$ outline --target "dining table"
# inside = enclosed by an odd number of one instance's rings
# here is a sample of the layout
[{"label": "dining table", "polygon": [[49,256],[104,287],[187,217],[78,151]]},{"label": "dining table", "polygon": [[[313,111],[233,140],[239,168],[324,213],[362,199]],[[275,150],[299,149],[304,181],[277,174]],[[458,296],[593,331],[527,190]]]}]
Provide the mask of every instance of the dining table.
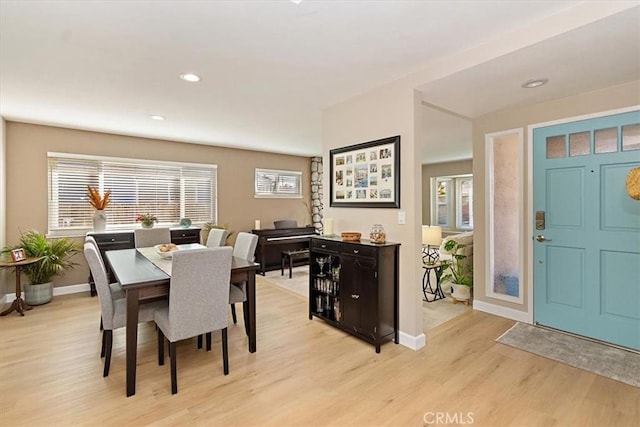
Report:
[{"label": "dining table", "polygon": [[[138,314],[140,304],[168,297],[171,278],[171,257],[158,251],[156,247],[144,248],[112,250],[105,252],[106,258],[117,281],[125,292],[126,304],[126,393],[127,397],[135,395],[136,378]],[[256,311],[255,276],[260,264],[233,256],[232,261],[230,279],[231,283],[246,283],[248,314],[248,328],[249,332],[248,349],[250,353],[256,353]],[[184,250],[206,248],[199,244],[177,245],[177,250]]]}]

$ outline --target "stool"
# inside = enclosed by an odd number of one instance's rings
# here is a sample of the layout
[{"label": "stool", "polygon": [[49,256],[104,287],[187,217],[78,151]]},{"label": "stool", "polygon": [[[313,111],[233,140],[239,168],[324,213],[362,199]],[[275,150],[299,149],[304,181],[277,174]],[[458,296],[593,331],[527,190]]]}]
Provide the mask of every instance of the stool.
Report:
[{"label": "stool", "polygon": [[283,251],[281,254],[281,275],[284,275],[285,260],[288,260],[289,270],[289,278],[292,278],[292,270],[294,261],[302,259],[308,260],[309,256],[309,249],[302,249],[298,250]]}]

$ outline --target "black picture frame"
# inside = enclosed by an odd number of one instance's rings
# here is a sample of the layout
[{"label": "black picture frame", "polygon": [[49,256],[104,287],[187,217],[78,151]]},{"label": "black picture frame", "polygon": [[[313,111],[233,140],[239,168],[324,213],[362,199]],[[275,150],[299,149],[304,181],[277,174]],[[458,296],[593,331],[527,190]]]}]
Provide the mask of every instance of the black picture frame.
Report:
[{"label": "black picture frame", "polygon": [[330,166],[330,207],[388,208],[400,208],[400,135],[330,150],[329,162]]}]

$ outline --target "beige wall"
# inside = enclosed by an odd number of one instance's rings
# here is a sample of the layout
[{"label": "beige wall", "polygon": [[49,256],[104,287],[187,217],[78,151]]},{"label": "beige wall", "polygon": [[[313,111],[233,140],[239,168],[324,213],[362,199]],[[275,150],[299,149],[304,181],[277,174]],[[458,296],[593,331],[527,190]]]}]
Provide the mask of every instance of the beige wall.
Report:
[{"label": "beige wall", "polygon": [[[424,140],[417,135],[420,131],[421,97],[411,88],[401,84],[393,84],[380,88],[336,106],[325,111],[323,131],[324,141],[324,188],[329,189],[329,161],[328,154],[330,149],[342,147],[396,135],[401,135],[401,175],[401,209],[359,208],[329,208],[329,190],[324,192],[325,217],[335,218],[335,230],[338,234],[343,231],[360,231],[367,239],[373,223],[379,223],[384,226],[388,241],[400,242],[400,328],[401,332],[412,337],[422,336],[422,324],[419,270],[419,228],[421,220],[420,149],[416,150],[415,139]],[[406,225],[398,225],[398,211],[406,212]]]},{"label": "beige wall", "polygon": [[[431,225],[431,192],[430,179],[434,177],[443,176],[447,176],[467,174],[471,174],[473,163],[472,158],[467,160],[464,160],[431,164],[426,164],[422,165],[422,224],[427,225]],[[474,187],[477,185],[474,179]]]},{"label": "beige wall", "polygon": [[[47,231],[47,151],[118,157],[177,161],[182,162],[218,164],[218,222],[229,224],[235,232],[252,230],[256,219],[260,220],[263,228],[272,228],[274,219],[296,219],[301,226],[312,221],[303,202],[310,199],[310,158],[150,139],[12,122],[6,122],[6,178],[7,182],[6,237],[8,244],[15,244],[19,238],[20,230],[35,228],[43,233]],[[286,170],[298,170],[303,172],[303,199],[254,199],[254,171],[256,167]],[[88,269],[83,256],[79,255],[75,260],[81,265],[56,280],[56,286],[87,283]],[[13,283],[2,283],[3,295],[13,290]]]},{"label": "beige wall", "polygon": [[[527,126],[557,120],[640,105],[640,80],[625,84],[543,103],[498,111],[478,118],[473,123],[473,138],[474,209],[474,219],[476,226],[474,230],[474,299],[521,311],[528,311],[530,279],[526,273],[523,279],[523,289],[524,301],[522,305],[487,297],[485,293],[486,261],[486,253],[483,249],[486,241],[485,215],[487,211],[485,182],[486,178],[485,159],[485,134],[521,128],[524,134],[524,147],[529,145]],[[526,184],[524,192],[525,208],[521,219],[525,225],[522,240],[525,244],[524,263],[524,272],[528,271],[532,257],[530,245],[531,240],[527,228],[527,213],[530,209],[526,204],[530,194],[530,185]],[[529,177],[531,160],[525,147],[524,153],[524,176]]]}]

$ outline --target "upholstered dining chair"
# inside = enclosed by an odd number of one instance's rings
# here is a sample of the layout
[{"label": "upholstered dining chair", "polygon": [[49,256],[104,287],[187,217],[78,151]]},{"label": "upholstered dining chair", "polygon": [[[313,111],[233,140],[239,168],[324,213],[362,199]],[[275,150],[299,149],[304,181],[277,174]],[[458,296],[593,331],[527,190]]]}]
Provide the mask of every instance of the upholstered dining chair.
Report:
[{"label": "upholstered dining chair", "polygon": [[176,342],[206,333],[207,351],[211,350],[211,332],[218,330],[222,330],[223,371],[226,376],[229,372],[227,338],[228,315],[227,311],[232,255],[232,247],[218,247],[175,252],[173,255],[171,280],[169,290],[169,306],[156,311],[154,319],[158,328],[158,365],[164,365],[164,343],[165,337],[169,342],[169,350],[171,362],[171,386],[172,394],[177,394]]},{"label": "upholstered dining chair", "polygon": [[171,243],[171,236],[169,228],[153,228],[149,229],[138,229],[134,230],[135,236],[135,248],[147,247],[151,247],[160,244],[166,244]]},{"label": "upholstered dining chair", "polygon": [[[255,252],[258,240],[258,236],[254,234],[245,232],[240,232],[236,239],[233,251],[233,256],[247,260],[251,262],[255,261]],[[246,284],[243,283],[230,284],[229,302],[231,305],[232,316],[234,324],[237,323],[237,319],[235,307],[235,303],[242,302],[243,304],[243,312],[245,323],[245,330],[248,336],[248,313],[246,289]]]},{"label": "upholstered dining chair", "polygon": [[[112,299],[118,299],[125,298],[125,294],[119,283],[111,283],[109,285]],[[100,250],[98,245],[95,239],[91,236],[85,236],[85,243],[89,243],[93,245],[97,252],[98,256],[104,265],[104,261],[102,258]],[[103,331],[103,322],[101,317],[100,324],[100,330]],[[101,357],[104,357],[104,350],[105,352],[104,345],[101,351]],[[95,286],[95,280],[94,283]]]},{"label": "upholstered dining chair", "polygon": [[[103,327],[104,328],[102,338],[101,357],[105,357],[103,375],[105,378],[109,373],[112,349],[113,334],[113,330],[126,326],[126,298],[114,298],[112,294],[104,264],[96,247],[92,243],[88,242],[84,244],[84,254],[90,268],[96,287],[100,304]],[[166,305],[166,301],[158,301],[140,305],[139,312],[139,322],[153,321],[153,316],[155,311]]]},{"label": "upholstered dining chair", "polygon": [[206,243],[206,247],[215,247],[224,246],[229,235],[229,231],[224,229],[212,228],[209,233]]}]

